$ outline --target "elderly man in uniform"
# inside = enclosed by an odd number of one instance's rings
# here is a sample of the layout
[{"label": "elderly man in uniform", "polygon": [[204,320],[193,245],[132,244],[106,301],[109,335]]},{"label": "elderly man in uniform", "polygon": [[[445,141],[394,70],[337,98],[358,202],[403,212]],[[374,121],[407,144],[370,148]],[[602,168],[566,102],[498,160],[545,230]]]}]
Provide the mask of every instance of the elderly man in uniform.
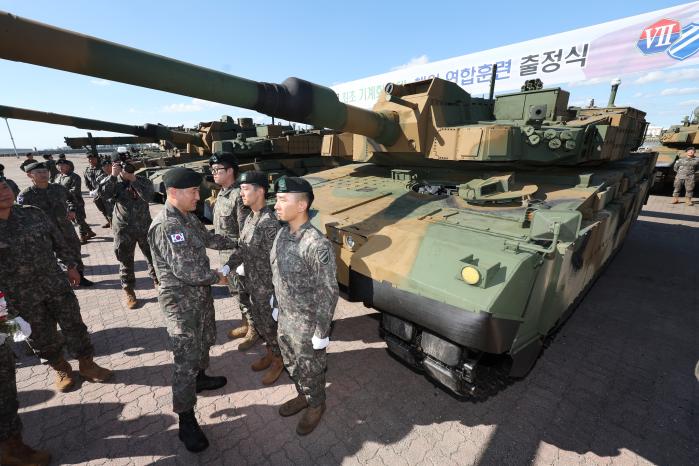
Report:
[{"label": "elderly man in uniform", "polygon": [[17,203],[21,205],[28,205],[40,208],[48,217],[57,228],[62,236],[63,241],[72,251],[77,263],[77,269],[80,275],[80,286],[92,286],[94,283],[84,277],[84,267],[81,256],[81,248],[80,241],[71,222],[76,219],[75,204],[71,195],[66,188],[60,185],[49,183],[49,171],[44,163],[35,162],[25,167],[25,171],[32,182],[32,186],[24,189],[17,198]]},{"label": "elderly man in uniform", "polygon": [[152,251],[155,269],[160,283],[158,300],[165,319],[174,358],[175,369],[172,383],[173,409],[179,416],[179,437],[187,449],[194,452],[202,451],[208,447],[208,441],[198,424],[194,412],[197,393],[203,390],[213,390],[223,387],[227,382],[226,377],[214,377],[204,374],[209,365],[209,349],[214,344],[216,335],[213,299],[211,285],[228,283],[224,273],[211,269],[206,248],[222,250],[236,248],[237,242],[208,231],[194,214],[199,197],[199,187],[202,181],[202,177],[191,169],[176,167],[168,170],[162,177],[167,193],[167,200],[163,208],[153,221],[148,232],[148,240]]},{"label": "elderly man in uniform", "polygon": [[81,179],[79,175],[74,172],[74,166],[73,162],[66,159],[60,159],[55,163],[60,173],[55,180],[56,183],[61,185],[67,189],[72,196],[76,215],[75,222],[79,226],[80,240],[82,244],[86,244],[89,239],[96,236],[86,221],[86,217],[84,201],[82,197],[81,184]]},{"label": "elderly man in uniform", "polygon": [[278,379],[284,367],[277,339],[277,322],[273,319],[270,298],[274,292],[270,262],[270,251],[280,225],[272,208],[266,205],[266,194],[269,188],[267,174],[257,171],[248,171],[240,175],[238,179],[243,204],[251,209],[252,213],[248,215],[240,232],[239,247],[234,251],[227,265],[232,269],[240,267],[243,271],[250,295],[251,304],[249,316],[249,322],[263,338],[266,344],[266,355],[251,365],[255,372],[269,369],[262,379],[263,385],[271,385]]},{"label": "elderly man in uniform", "polygon": [[285,365],[296,386],[298,396],[279,407],[279,415],[291,416],[305,409],[296,430],[299,435],[307,435],[315,429],[325,410],[325,385],[326,353],[332,321],[339,294],[337,281],[334,249],[328,239],[309,222],[309,210],[314,198],[311,185],[304,178],[282,177],[276,182],[276,198],[275,210],[279,220],[286,223],[277,234],[271,252],[271,262],[277,307],[274,312],[278,317],[278,340]]},{"label": "elderly man in uniform", "polygon": [[673,168],[676,173],[674,184],[673,199],[672,203],[675,204],[679,203],[679,198],[683,185],[685,189],[686,203],[688,205],[693,205],[692,197],[695,184],[695,175],[699,161],[695,156],[695,147],[688,147],[686,150],[686,157],[678,159],[675,163]]},{"label": "elderly man in uniform", "polygon": [[115,255],[120,263],[120,278],[122,287],[126,295],[126,306],[130,309],[134,309],[138,304],[134,289],[135,282],[134,261],[135,246],[138,245],[147,261],[149,274],[157,287],[158,282],[153,265],[150,248],[148,244],[148,229],[152,221],[149,209],[149,202],[153,196],[153,186],[151,181],[144,177],[135,175],[132,165],[119,162],[113,162],[111,174],[100,181],[98,192],[104,198],[113,204],[112,225]]},{"label": "elderly man in uniform", "polygon": [[[238,161],[232,153],[224,152],[217,152],[210,157],[209,164],[215,182],[222,187],[217,196],[214,208],[213,222],[216,233],[234,240],[238,239],[239,233],[246,218],[250,212],[250,208],[244,205],[240,196],[240,191],[235,182],[238,170]],[[243,351],[252,347],[259,338],[254,326],[250,324],[250,296],[245,289],[243,276],[232,275],[229,279],[229,291],[233,294],[238,294],[239,307],[241,312],[242,326],[229,330],[228,335],[232,339],[244,337],[243,341],[238,345],[238,349]],[[225,264],[233,251],[220,251],[220,263]]]},{"label": "elderly man in uniform", "polygon": [[[56,388],[63,393],[75,385],[75,377],[70,364],[63,357],[63,338],[71,355],[78,359],[80,376],[90,381],[101,382],[108,380],[112,372],[99,366],[93,360],[94,350],[81,315],[78,301],[70,285],[78,285],[81,278],[77,268],[78,251],[65,243],[65,238],[43,210],[30,206],[13,205],[14,197],[9,186],[3,180],[0,184],[0,283],[0,289],[5,293],[10,316],[19,315],[30,324],[32,332],[27,341],[39,358],[50,365],[56,372]],[[57,261],[57,257],[67,270],[67,278]],[[62,339],[56,329],[57,324],[62,330]]]},{"label": "elderly man in uniform", "polygon": [[5,168],[3,164],[0,164],[0,178],[4,178],[6,183],[8,183],[8,184],[12,190],[16,198],[16,196],[18,196],[20,191],[18,186],[13,180],[6,178],[5,179],[4,170]]},{"label": "elderly man in uniform", "polygon": [[95,154],[91,152],[87,154],[88,165],[85,169],[83,175],[85,185],[89,191],[95,205],[105,218],[107,223],[101,225],[103,229],[111,226],[111,212],[108,216],[104,202],[102,199],[97,197],[97,191],[99,184],[99,182],[105,175],[100,164],[100,158]]}]

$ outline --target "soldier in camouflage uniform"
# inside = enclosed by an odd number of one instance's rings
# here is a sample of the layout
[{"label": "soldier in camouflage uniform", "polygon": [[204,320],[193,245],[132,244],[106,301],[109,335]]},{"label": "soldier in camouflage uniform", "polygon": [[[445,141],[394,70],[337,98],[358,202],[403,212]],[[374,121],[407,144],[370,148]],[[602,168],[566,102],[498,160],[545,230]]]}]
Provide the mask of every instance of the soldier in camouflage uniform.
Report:
[{"label": "soldier in camouflage uniform", "polygon": [[79,228],[80,239],[82,244],[86,244],[89,239],[96,236],[89,226],[86,221],[86,217],[84,201],[82,197],[81,184],[81,177],[74,172],[74,166],[73,162],[65,159],[59,159],[56,164],[60,173],[54,182],[66,188],[72,196],[76,215],[75,221]]},{"label": "soldier in camouflage uniform", "polygon": [[[0,181],[0,284],[0,289],[5,292],[10,317],[19,315],[31,325],[32,332],[27,341],[39,358],[50,365],[57,373],[56,386],[59,391],[67,391],[76,383],[71,366],[63,357],[63,342],[56,329],[57,324],[61,329],[63,338],[70,353],[79,360],[79,372],[86,380],[101,382],[111,378],[111,372],[95,364],[93,360],[94,351],[85,325],[82,320],[78,301],[70,286],[79,284],[80,276],[76,269],[78,257],[74,248],[68,247],[60,231],[43,211],[33,206],[13,205],[14,197],[8,185]],[[58,264],[57,257],[67,269],[68,279]]]},{"label": "soldier in camouflage uniform", "polygon": [[31,164],[36,162],[32,153],[26,153],[25,156],[26,157],[24,161],[20,164],[20,168],[22,171],[26,171],[25,169],[27,165]]},{"label": "soldier in camouflage uniform", "polygon": [[270,251],[280,225],[272,208],[266,205],[266,196],[269,186],[266,173],[257,171],[249,171],[241,174],[238,179],[243,203],[251,209],[252,213],[248,215],[240,232],[239,247],[234,251],[227,265],[232,269],[242,268],[245,279],[249,286],[251,304],[250,311],[250,322],[266,343],[266,355],[251,365],[254,372],[269,369],[262,379],[263,385],[271,385],[278,379],[284,367],[277,339],[277,323],[272,317],[270,298],[274,293],[270,263]]},{"label": "soldier in camouflage uniform", "polygon": [[[238,239],[239,233],[246,218],[250,214],[250,209],[244,205],[240,196],[240,192],[235,183],[238,170],[238,161],[232,153],[224,152],[217,152],[208,160],[215,182],[222,187],[217,196],[215,205],[213,222],[216,233],[234,240]],[[242,322],[241,326],[230,330],[227,335],[232,339],[244,337],[243,341],[238,345],[238,349],[242,351],[250,349],[259,338],[254,326],[250,324],[251,320],[250,313],[250,297],[245,288],[245,277],[234,274],[229,277],[229,290],[232,295],[237,293]],[[220,251],[220,263],[225,264],[233,251]]]},{"label": "soldier in camouflage uniform", "polygon": [[72,250],[72,256],[76,258],[77,269],[81,277],[80,286],[90,286],[94,284],[84,277],[84,267],[81,257],[81,248],[80,241],[71,222],[76,218],[74,201],[72,196],[64,186],[48,183],[49,171],[43,163],[36,162],[26,166],[25,170],[33,185],[23,190],[17,198],[17,204],[39,207],[45,213],[61,234],[63,242]]},{"label": "soldier in camouflage uniform", "polygon": [[211,285],[228,283],[224,274],[211,269],[206,249],[232,249],[236,247],[236,242],[207,230],[194,214],[199,196],[199,187],[203,178],[191,169],[176,167],[168,170],[162,177],[167,191],[167,200],[164,207],[153,221],[148,232],[148,240],[152,251],[156,273],[160,283],[158,300],[165,319],[174,358],[175,371],[172,383],[173,409],[179,416],[179,437],[190,451],[201,451],[208,447],[208,441],[197,423],[194,413],[197,393],[203,390],[212,390],[224,386],[227,382],[225,377],[212,377],[204,374],[209,365],[209,349],[214,344],[216,334],[214,308]]},{"label": "soldier in camouflage uniform", "polygon": [[20,190],[16,183],[12,180],[11,179],[5,178],[4,171],[5,168],[4,165],[0,164],[0,178],[4,178],[5,180],[11,188],[15,196],[15,197],[19,195]]},{"label": "soldier in camouflage uniform", "polygon": [[673,200],[672,204],[678,204],[682,187],[685,186],[686,204],[691,206],[693,203],[692,199],[695,182],[695,175],[699,161],[695,156],[695,147],[688,147],[686,150],[686,158],[679,158],[675,163],[673,168],[676,173],[674,183]]},{"label": "soldier in camouflage uniform", "polygon": [[149,202],[153,196],[153,186],[151,181],[144,177],[136,175],[125,170],[120,162],[113,162],[111,176],[101,179],[98,190],[101,197],[108,200],[114,205],[112,217],[112,228],[114,236],[114,248],[115,254],[120,264],[120,278],[122,287],[126,295],[126,305],[130,310],[138,305],[134,289],[135,280],[134,263],[134,255],[137,243],[147,261],[149,274],[157,287],[158,282],[152,262],[151,253],[147,238],[151,219],[149,208]]},{"label": "soldier in camouflage uniform", "polygon": [[306,435],[313,431],[319,422],[325,409],[325,385],[326,353],[332,321],[339,294],[337,281],[334,249],[328,239],[310,223],[308,211],[313,200],[312,186],[304,178],[282,177],[277,181],[275,190],[277,198],[275,209],[279,220],[287,223],[277,234],[272,248],[270,260],[272,268],[278,319],[278,339],[285,365],[296,386],[299,395],[280,406],[279,413],[283,416],[290,416],[306,409],[296,428],[298,435]]},{"label": "soldier in camouflage uniform", "polygon": [[104,206],[108,221],[109,227],[111,227],[112,219],[113,215],[114,205],[111,199],[105,198],[100,192],[99,186],[101,182],[108,178],[112,175],[112,171],[113,165],[111,159],[108,157],[101,160],[100,164],[102,171],[102,175],[97,179],[98,183],[96,191],[95,199],[101,202]]},{"label": "soldier in camouflage uniform", "polygon": [[59,173],[57,166],[52,154],[43,154],[42,156],[45,162],[43,162],[48,169],[50,174],[49,179],[51,183],[54,183]]},{"label": "soldier in camouflage uniform", "polygon": [[88,153],[87,157],[89,164],[85,169],[83,176],[86,188],[88,189],[95,205],[105,218],[107,223],[100,225],[104,228],[107,228],[111,226],[111,212],[108,214],[104,203],[102,199],[97,197],[97,193],[99,182],[105,175],[100,164],[100,160],[98,156],[92,153]]}]

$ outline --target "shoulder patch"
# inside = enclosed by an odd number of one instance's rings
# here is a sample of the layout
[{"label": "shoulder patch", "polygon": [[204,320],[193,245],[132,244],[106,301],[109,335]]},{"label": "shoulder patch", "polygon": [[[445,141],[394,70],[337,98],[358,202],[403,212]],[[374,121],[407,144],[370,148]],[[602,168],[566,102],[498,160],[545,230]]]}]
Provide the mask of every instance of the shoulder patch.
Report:
[{"label": "shoulder patch", "polygon": [[180,232],[172,234],[169,235],[170,239],[173,244],[176,243],[184,242],[185,241],[185,237],[184,233]]},{"label": "shoulder patch", "polygon": [[265,228],[265,234],[268,239],[272,240],[276,237],[277,231],[278,230],[272,227],[267,227],[269,228]]},{"label": "shoulder patch", "polygon": [[327,246],[323,246],[317,249],[316,255],[319,262],[324,265],[329,263],[330,257],[330,252],[328,247]]}]

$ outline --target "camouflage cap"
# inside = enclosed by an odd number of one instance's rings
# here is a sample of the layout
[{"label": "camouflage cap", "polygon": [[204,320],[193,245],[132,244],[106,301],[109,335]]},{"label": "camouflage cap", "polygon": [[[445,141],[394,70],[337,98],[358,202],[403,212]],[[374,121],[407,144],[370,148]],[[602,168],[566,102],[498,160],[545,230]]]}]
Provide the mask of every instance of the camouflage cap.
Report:
[{"label": "camouflage cap", "polygon": [[202,182],[202,176],[198,173],[191,169],[182,167],[175,167],[167,170],[163,176],[163,182],[166,188],[186,189],[200,186]]},{"label": "camouflage cap", "polygon": [[238,185],[245,184],[254,184],[263,187],[266,191],[269,187],[269,181],[267,176],[264,172],[256,171],[246,171],[239,176],[237,180]]},{"label": "camouflage cap", "polygon": [[229,152],[223,152],[219,151],[214,153],[209,159],[209,165],[218,164],[224,165],[228,168],[234,168],[236,171],[238,168],[238,161],[234,154]]},{"label": "camouflage cap", "polygon": [[24,170],[27,174],[33,170],[38,169],[46,169],[48,168],[44,162],[34,162],[25,166]]}]

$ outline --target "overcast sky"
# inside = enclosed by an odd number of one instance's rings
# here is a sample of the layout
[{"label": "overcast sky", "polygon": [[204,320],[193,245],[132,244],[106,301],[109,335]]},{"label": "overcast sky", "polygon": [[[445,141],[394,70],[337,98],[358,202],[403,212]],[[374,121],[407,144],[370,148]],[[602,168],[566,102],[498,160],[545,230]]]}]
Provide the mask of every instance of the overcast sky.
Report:
[{"label": "overcast sky", "polygon": [[[444,59],[677,5],[687,2],[637,0],[566,2],[562,4],[509,1],[473,2],[416,2],[394,1],[311,2],[189,1],[150,2],[123,0],[118,2],[90,1],[0,1],[0,9],[25,17],[255,80],[278,82],[295,75],[327,86],[388,71],[403,65]],[[0,59],[1,104],[131,124],[156,123],[193,126],[198,122],[218,119],[221,115],[252,116],[253,112],[204,101]],[[699,104],[699,66],[695,65],[676,70],[652,72],[624,78],[616,103],[633,105],[649,112],[650,124],[666,126],[677,122]],[[46,148],[63,146],[63,136],[84,136],[86,131],[68,127],[9,120],[18,147]],[[590,84],[578,83],[570,87],[572,103],[581,104],[592,98],[605,103],[609,87],[607,82]],[[0,148],[12,147],[3,121],[0,127]]]}]

